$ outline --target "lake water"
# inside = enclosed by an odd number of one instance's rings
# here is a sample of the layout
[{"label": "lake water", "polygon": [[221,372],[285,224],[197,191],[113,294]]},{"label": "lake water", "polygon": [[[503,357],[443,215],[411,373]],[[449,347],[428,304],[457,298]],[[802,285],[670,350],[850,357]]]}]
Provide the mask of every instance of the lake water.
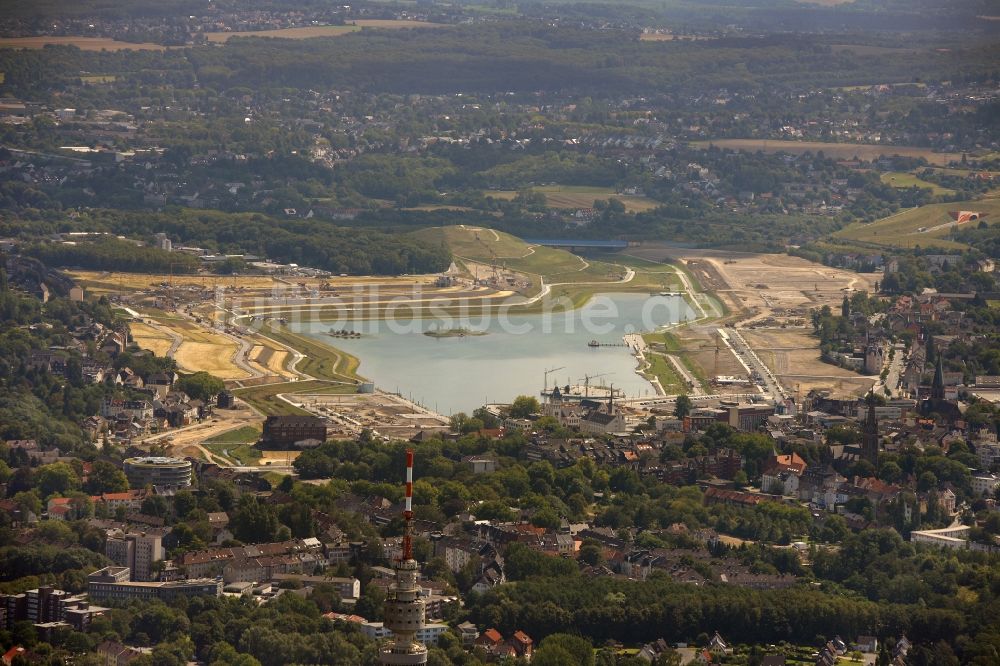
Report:
[{"label": "lake water", "polygon": [[[621,343],[623,334],[648,331],[696,316],[681,297],[632,294],[603,294],[595,296],[585,307],[565,312],[499,316],[495,313],[458,319],[398,318],[392,321],[322,322],[296,324],[292,327],[360,358],[360,374],[374,381],[379,389],[399,393],[441,413],[470,412],[487,402],[507,402],[522,394],[539,397],[546,369],[563,367],[549,376],[549,384],[582,384],[584,375],[605,375],[592,383],[612,384],[630,396],[654,395],[651,384],[634,372],[638,362],[627,346],[591,348],[587,342]],[[422,334],[427,330],[458,329],[485,331],[486,335],[437,338]],[[354,330],[364,335],[357,339],[332,338],[327,334],[332,328]]]}]

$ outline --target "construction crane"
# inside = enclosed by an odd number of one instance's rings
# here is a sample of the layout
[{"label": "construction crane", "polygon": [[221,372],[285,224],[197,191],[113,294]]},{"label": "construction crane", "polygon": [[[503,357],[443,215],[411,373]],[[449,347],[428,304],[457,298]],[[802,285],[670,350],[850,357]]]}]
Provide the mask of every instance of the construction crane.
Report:
[{"label": "construction crane", "polygon": [[547,390],[547,379],[549,374],[556,371],[561,370],[566,368],[564,367],[557,367],[559,368],[548,369],[544,370],[544,378],[543,395]]},{"label": "construction crane", "polygon": [[600,373],[602,374],[589,375],[585,375],[584,378],[579,379],[576,381],[584,381],[585,391],[585,397],[589,397],[589,384],[591,379],[595,379],[600,377],[609,376],[615,373]]}]

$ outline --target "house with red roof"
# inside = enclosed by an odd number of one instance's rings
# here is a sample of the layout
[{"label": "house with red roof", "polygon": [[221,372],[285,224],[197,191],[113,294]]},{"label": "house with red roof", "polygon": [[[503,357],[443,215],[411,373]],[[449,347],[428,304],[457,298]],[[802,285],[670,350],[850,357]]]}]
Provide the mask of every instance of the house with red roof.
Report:
[{"label": "house with red roof", "polygon": [[521,657],[530,661],[533,651],[533,640],[527,634],[520,630],[516,630],[507,643],[513,648],[516,657]]},{"label": "house with red roof", "polygon": [[475,642],[475,646],[484,648],[488,654],[497,654],[503,644],[503,637],[498,630],[494,628],[490,628],[480,634]]}]

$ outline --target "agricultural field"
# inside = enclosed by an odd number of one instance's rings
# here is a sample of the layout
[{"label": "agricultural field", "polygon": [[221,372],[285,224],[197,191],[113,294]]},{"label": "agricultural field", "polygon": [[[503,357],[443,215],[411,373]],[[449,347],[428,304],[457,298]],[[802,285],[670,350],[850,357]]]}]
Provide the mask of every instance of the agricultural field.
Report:
[{"label": "agricultural field", "polygon": [[[1000,212],[1000,200],[984,199],[985,200],[934,204],[906,210],[870,224],[854,223],[834,234],[833,238],[862,243],[890,247],[912,248],[918,245],[922,247],[937,247],[945,249],[964,249],[966,245],[947,239],[957,225],[948,213],[952,211],[976,211],[989,214],[984,221],[994,225]],[[963,225],[974,224],[979,222],[970,222]]]},{"label": "agricultural field", "polygon": [[226,32],[214,32],[204,33],[207,40],[214,43],[223,43],[234,37],[263,37],[270,38],[303,39],[340,36],[365,29],[439,28],[445,25],[420,21],[402,20],[365,19],[354,21],[350,24],[313,26],[256,31]]},{"label": "agricultural field", "polygon": [[926,181],[912,173],[906,172],[891,172],[880,175],[882,182],[895,188],[905,189],[913,187],[917,187],[931,190],[933,195],[938,196],[943,196],[952,195],[956,192],[952,189],[943,187],[934,183]]},{"label": "agricultural field", "polygon": [[153,43],[134,43],[115,40],[111,38],[99,37],[55,36],[33,36],[31,37],[14,37],[0,38],[0,49],[6,48],[17,49],[41,49],[48,45],[67,45],[74,46],[86,51],[152,50],[161,51],[165,50],[169,47]]},{"label": "agricultural field", "polygon": [[864,144],[748,139],[719,139],[713,140],[690,142],[693,147],[707,148],[711,146],[753,152],[775,153],[782,152],[793,154],[823,151],[826,156],[841,159],[850,159],[857,158],[870,161],[884,155],[895,155],[916,158],[925,158],[928,163],[940,166],[945,166],[952,162],[961,161],[962,153],[937,153],[925,148],[905,146],[884,146]]},{"label": "agricultural field", "polygon": [[[625,207],[628,212],[643,212],[656,208],[659,204],[655,201],[643,196],[617,194],[613,188],[603,187],[552,185],[531,188],[533,192],[537,192],[545,195],[547,207],[555,209],[572,209],[591,208],[596,200],[606,200],[612,198],[619,200]],[[512,190],[486,190],[483,195],[504,200],[511,200],[516,197],[517,192]]]}]

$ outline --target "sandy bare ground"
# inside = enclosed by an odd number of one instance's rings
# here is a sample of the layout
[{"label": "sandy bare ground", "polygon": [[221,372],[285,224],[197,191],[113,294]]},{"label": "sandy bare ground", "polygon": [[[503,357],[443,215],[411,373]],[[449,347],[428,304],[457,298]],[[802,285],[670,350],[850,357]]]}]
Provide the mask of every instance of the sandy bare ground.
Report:
[{"label": "sandy bare ground", "polygon": [[160,331],[146,324],[134,321],[130,325],[133,340],[142,348],[150,351],[157,356],[166,356],[171,348],[173,341],[171,337]]},{"label": "sandy bare ground", "polygon": [[849,290],[872,290],[875,276],[825,266],[787,255],[728,252],[715,250],[678,249],[663,245],[648,244],[629,250],[630,254],[650,259],[661,260],[666,257],[679,261],[701,284],[704,289],[715,292],[732,313],[744,312],[743,325],[764,317],[807,317],[810,309],[824,305],[839,306],[844,295]]},{"label": "sandy bare ground", "polygon": [[[748,342],[789,391],[793,393],[798,389],[803,395],[813,388],[829,388],[837,392],[859,394],[872,385],[874,380],[821,361],[817,338],[811,335],[810,310],[827,305],[837,311],[845,294],[855,290],[872,291],[877,276],[828,267],[787,255],[672,248],[663,244],[645,244],[638,248],[629,248],[629,254],[657,261],[672,261],[684,267],[700,284],[703,289],[714,292],[730,311],[727,320],[739,327]],[[746,376],[744,370],[731,354],[719,353],[717,374],[714,333],[719,323],[714,321],[703,325],[691,326],[681,332],[682,340],[691,357],[702,369],[705,376],[722,375]]]},{"label": "sandy bare ground", "polygon": [[850,395],[860,395],[873,385],[876,378],[867,377],[820,360],[817,340],[808,329],[790,329],[758,328],[741,330],[743,336],[764,362],[789,390],[804,397],[811,389],[831,389],[835,394]]}]

